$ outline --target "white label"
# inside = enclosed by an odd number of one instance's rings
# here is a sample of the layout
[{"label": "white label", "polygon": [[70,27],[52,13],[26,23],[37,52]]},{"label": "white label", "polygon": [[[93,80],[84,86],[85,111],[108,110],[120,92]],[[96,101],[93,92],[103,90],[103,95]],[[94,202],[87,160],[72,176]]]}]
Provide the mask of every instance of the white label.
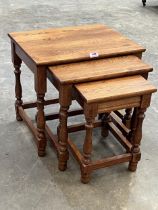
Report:
[{"label": "white label", "polygon": [[91,53],[90,54],[90,58],[94,58],[99,57],[99,54],[97,52],[93,52]]}]

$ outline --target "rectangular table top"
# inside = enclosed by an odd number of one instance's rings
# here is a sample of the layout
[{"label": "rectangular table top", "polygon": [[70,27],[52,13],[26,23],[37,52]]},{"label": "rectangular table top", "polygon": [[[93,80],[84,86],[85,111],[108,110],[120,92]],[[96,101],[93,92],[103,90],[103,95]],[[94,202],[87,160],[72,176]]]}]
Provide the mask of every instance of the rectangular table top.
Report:
[{"label": "rectangular table top", "polygon": [[51,79],[51,75],[57,79],[59,83],[64,84],[73,84],[82,82],[86,82],[90,81],[107,79],[111,78],[127,76],[131,75],[147,73],[151,71],[152,71],[152,67],[150,65],[146,64],[140,59],[137,57],[133,55],[128,55],[130,56],[122,56],[110,58],[96,60],[90,61],[79,62],[68,64],[59,65],[50,67],[48,72]]},{"label": "rectangular table top", "polygon": [[100,81],[85,83],[75,85],[75,87],[80,93],[86,102],[89,103],[105,101],[113,100],[123,98],[127,98],[133,96],[138,96],[148,94],[152,94],[150,93],[156,92],[156,88],[148,81],[141,76],[139,75],[134,75],[136,76],[132,76],[126,77]]},{"label": "rectangular table top", "polygon": [[86,25],[73,27],[57,28],[38,30],[29,31],[23,32],[17,32],[9,33],[9,36],[15,44],[23,50],[36,65],[53,65],[73,62],[86,60],[90,60],[94,58],[101,58],[115,56],[120,55],[141,53],[145,51],[145,49],[133,41],[130,40],[116,31],[104,25],[95,24],[97,25]]}]

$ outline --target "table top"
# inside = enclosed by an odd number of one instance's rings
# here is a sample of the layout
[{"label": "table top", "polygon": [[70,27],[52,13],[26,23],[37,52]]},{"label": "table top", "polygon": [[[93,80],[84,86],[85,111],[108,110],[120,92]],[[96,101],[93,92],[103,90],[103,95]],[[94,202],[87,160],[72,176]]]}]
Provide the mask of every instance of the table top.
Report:
[{"label": "table top", "polygon": [[23,50],[32,61],[37,65],[53,65],[73,62],[93,59],[100,58],[110,57],[120,55],[141,53],[145,51],[144,48],[133,41],[130,40],[116,31],[104,25],[96,24],[94,25],[85,25],[73,27],[57,28],[38,30],[29,31],[23,32],[17,32],[9,33],[9,36],[14,43]]},{"label": "table top", "polygon": [[156,92],[156,88],[148,81],[141,76],[139,75],[134,75],[136,76],[132,76],[119,78],[107,80],[85,83],[75,85],[76,88],[80,93],[86,102],[89,103],[113,100],[123,98],[127,98],[133,96],[139,96],[144,94],[150,94],[154,92]]},{"label": "table top", "polygon": [[137,56],[131,55],[127,56],[122,56],[110,58],[96,60],[90,61],[79,62],[54,66],[49,67],[49,72],[57,79],[59,83],[64,84],[73,84],[82,82],[86,82],[90,81],[107,79],[112,78],[126,76],[138,74],[143,74],[152,71],[152,67],[150,65],[146,64],[140,59]]}]

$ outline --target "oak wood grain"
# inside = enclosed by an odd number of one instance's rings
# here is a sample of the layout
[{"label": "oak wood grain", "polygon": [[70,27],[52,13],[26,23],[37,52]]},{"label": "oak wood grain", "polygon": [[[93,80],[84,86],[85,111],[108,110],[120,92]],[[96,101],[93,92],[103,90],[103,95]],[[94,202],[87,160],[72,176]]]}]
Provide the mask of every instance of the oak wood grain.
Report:
[{"label": "oak wood grain", "polygon": [[91,61],[81,62],[68,64],[49,67],[49,72],[53,74],[53,78],[54,76],[60,83],[65,84],[85,82],[96,80],[108,79],[110,78],[126,76],[137,74],[143,74],[152,71],[152,67],[150,65],[146,64],[141,60],[137,57],[133,55],[128,55],[130,56],[123,56],[111,58],[97,60]]},{"label": "oak wood grain", "polygon": [[121,98],[126,97],[130,97],[135,96],[133,97],[139,96],[145,94],[149,94],[155,92],[156,92],[156,88],[152,85],[151,85],[149,81],[145,80],[142,76],[139,75],[127,77],[112,79],[86,83],[78,84],[75,85],[75,87],[80,93],[84,100],[88,103],[98,102],[112,100]]},{"label": "oak wood grain", "polygon": [[135,42],[130,40],[113,29],[103,25],[97,24],[95,25],[86,25],[73,27],[69,27],[53,29],[33,30],[35,31],[17,32],[9,33],[9,36],[12,40],[17,45],[25,52],[36,65],[51,65],[65,63],[87,60],[90,60],[90,53],[96,53],[99,55],[98,58],[110,57],[120,55],[141,53],[145,51],[145,49]]}]

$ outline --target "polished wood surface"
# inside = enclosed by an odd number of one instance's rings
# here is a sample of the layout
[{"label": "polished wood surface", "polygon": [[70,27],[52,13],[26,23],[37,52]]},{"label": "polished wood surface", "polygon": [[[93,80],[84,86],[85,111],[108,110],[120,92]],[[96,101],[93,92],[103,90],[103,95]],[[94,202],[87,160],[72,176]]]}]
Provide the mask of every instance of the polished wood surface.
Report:
[{"label": "polished wood surface", "polygon": [[[130,40],[113,29],[103,25],[95,24],[97,25],[86,25],[73,27],[69,27],[53,29],[47,29],[30,31],[22,32],[17,32],[9,33],[9,36],[16,45],[18,46],[17,53],[21,55],[24,53],[23,58],[31,59],[32,62],[37,65],[50,65],[80,61],[94,59],[90,57],[94,57],[98,56],[97,58],[111,57],[113,56],[142,53],[145,49],[133,41]],[[33,64],[29,65],[32,66]]]},{"label": "polished wood surface", "polygon": [[122,78],[118,78],[109,80],[105,80],[93,82],[79,84],[75,85],[76,89],[79,91],[83,98],[87,103],[98,102],[112,100],[124,97],[138,96],[142,94],[149,94],[156,91],[156,88],[152,85],[140,75],[139,75],[127,77]]},{"label": "polished wood surface", "polygon": [[49,67],[49,70],[52,75],[53,73],[53,77],[56,77],[59,82],[63,84],[71,84],[96,80],[100,80],[105,79],[117,77],[127,76],[137,74],[144,74],[149,72],[152,71],[152,67],[149,65],[144,63],[142,60],[135,56],[130,55],[128,56],[123,56],[105,59],[103,59],[92,61],[81,62],[69,64],[55,66]]},{"label": "polished wood surface", "polygon": [[[68,148],[68,143],[76,158],[79,162],[81,166],[82,180],[85,183],[89,181],[89,175],[91,171],[99,168],[108,166],[119,163],[130,161],[129,170],[133,171],[136,170],[137,163],[140,158],[139,144],[141,139],[141,128],[145,110],[150,101],[150,94],[143,96],[134,96],[123,100],[123,105],[120,98],[116,103],[104,101],[93,104],[85,103],[82,110],[68,111],[72,101],[72,84],[80,82],[86,82],[94,80],[101,80],[116,77],[122,77],[135,74],[140,74],[146,78],[152,69],[149,65],[144,64],[139,59],[145,50],[144,48],[112,29],[106,26],[97,24],[98,25],[87,25],[83,26],[62,28],[10,33],[12,52],[12,60],[15,68],[16,88],[15,86],[16,96],[16,110],[17,120],[24,120],[35,136],[39,156],[45,156],[46,141],[46,137],[48,137],[57,151],[59,162],[58,166],[61,171],[65,170],[67,166],[67,161],[69,157]],[[125,148],[127,153],[116,157],[112,157],[94,162],[91,160],[92,144],[92,128],[102,126],[103,130],[102,135],[107,137],[109,129],[118,140]],[[20,71],[21,62],[24,62],[34,74],[35,89],[38,101],[29,103],[23,103],[22,98],[22,88],[20,78],[21,69]],[[118,110],[120,107],[129,108],[140,105],[136,112],[136,117],[132,117],[131,130],[126,127],[122,122],[123,116],[116,111],[119,120],[112,115],[107,114],[107,116],[103,115],[104,119],[96,122],[94,120],[97,114],[107,111]],[[68,137],[68,132],[74,132],[82,129],[86,128],[86,134],[83,151],[83,156],[78,150]],[[45,101],[44,97],[47,90],[47,69],[51,66],[49,72],[52,76],[51,81],[59,89],[59,99]],[[67,120],[68,116],[75,116],[84,112],[86,119],[86,127],[83,123],[77,125],[67,126]],[[56,113],[48,115],[44,115],[44,106],[57,103],[60,102],[60,114]],[[45,121],[58,118],[59,116],[58,137],[51,132]],[[36,117],[37,127],[35,127],[33,123],[24,110],[33,107],[37,107],[37,113]],[[53,74],[54,69],[58,73],[66,73],[61,80],[57,79]],[[130,110],[126,110],[127,120],[129,120]],[[121,61],[119,56],[126,56],[121,58]],[[95,92],[93,90],[92,99]],[[100,96],[97,99],[102,96],[100,92]],[[62,64],[68,64],[67,66]]]},{"label": "polished wood surface", "polygon": [[[37,30],[25,32],[14,32],[9,34],[11,41],[12,57],[12,61],[15,68],[15,74],[16,82],[15,86],[16,92],[16,102],[15,104],[17,120],[24,120],[25,116],[27,124],[35,135],[38,148],[38,153],[40,157],[45,155],[46,142],[45,131],[45,116],[44,111],[45,99],[45,94],[47,91],[47,70],[49,65],[60,64],[93,59],[131,54],[138,56],[140,58],[145,49],[132,41],[123,36],[109,27],[97,24],[98,25],[87,25],[83,26],[62,28]],[[34,86],[37,97],[37,112],[36,117],[37,127],[33,129],[33,126],[30,122],[29,118],[20,109],[30,108],[36,104],[31,102],[24,105],[22,99],[22,87],[20,79],[20,74],[21,72],[20,67],[22,62],[26,64],[29,69],[34,73]],[[60,97],[59,102],[63,110],[71,104],[70,91],[64,91],[71,89],[68,87],[60,87]],[[61,127],[65,125],[65,123],[61,123]],[[47,119],[51,118],[49,115]],[[56,117],[55,114],[52,118]],[[105,46],[102,46],[104,42]],[[67,152],[67,149],[63,150]],[[60,130],[66,129],[64,128]]]},{"label": "polished wood surface", "polygon": [[[136,171],[137,165],[141,157],[140,148],[139,148],[142,135],[142,125],[145,111],[149,107],[152,93],[156,92],[156,88],[149,83],[146,79],[139,75],[129,77],[119,78],[102,81],[87,83],[79,84],[74,86],[74,91],[78,102],[83,108],[86,121],[85,126],[85,136],[83,146],[83,152],[81,153],[77,147],[69,140],[68,142],[72,151],[72,153],[80,165],[81,173],[81,181],[84,183],[88,183],[90,180],[91,171],[102,168],[125,162],[130,162],[128,167],[130,171]],[[126,150],[126,152],[123,151],[122,154],[117,155],[93,161],[91,156],[93,148],[92,139],[93,124],[98,113],[106,113],[106,116],[103,114],[102,118],[104,118],[103,122],[104,124],[103,128],[105,128],[107,134],[107,130],[110,130],[113,135],[115,136],[118,141]],[[120,120],[117,119],[121,116],[116,114],[117,112],[110,115],[108,113],[119,110],[121,108],[134,108],[131,125],[131,129],[128,129],[122,122],[122,115]]]},{"label": "polished wood surface", "polygon": [[[152,71],[152,67],[148,65],[143,63],[138,57],[133,55],[127,56],[121,56],[113,58],[109,58],[92,61],[79,62],[75,63],[53,66],[49,67],[47,74],[49,79],[52,83],[59,91],[60,102],[61,106],[60,115],[61,116],[60,121],[58,132],[60,135],[60,144],[63,146],[61,148],[63,155],[65,151],[65,157],[67,152],[67,138],[65,134],[65,130],[66,126],[65,122],[67,117],[63,113],[62,109],[66,109],[62,106],[65,105],[66,106],[71,104],[72,88],[76,83],[80,86],[80,85],[78,83],[91,81],[90,83],[85,83],[87,85],[93,83],[94,85],[94,91],[90,92],[91,97],[95,97],[95,92],[100,90],[103,95],[106,96],[104,89],[101,88],[96,91],[97,87],[95,87],[96,82],[95,80],[102,80],[103,84],[106,80],[104,79],[113,78],[124,77],[130,75],[141,75],[147,78],[148,72]],[[139,106],[142,97],[138,97],[133,97],[127,98],[122,101],[122,99],[114,101],[114,98],[108,102],[104,103],[99,103],[98,108],[99,115],[105,111],[110,112],[114,110],[125,108],[128,109],[126,115],[126,119],[122,118],[124,125],[128,121],[130,121],[130,115],[129,117],[130,112],[129,108],[131,108],[135,106]],[[102,118],[102,136],[108,136],[108,130],[106,129],[107,121]],[[62,157],[61,162],[59,158],[59,170],[66,170],[66,165],[67,159]],[[79,101],[82,107],[84,101],[83,99]],[[128,81],[126,81],[125,85],[128,86]],[[122,90],[127,90],[124,86]],[[121,136],[117,134],[118,139]],[[111,86],[115,86],[114,82]],[[87,127],[89,122],[87,120]],[[94,98],[97,100],[99,98]],[[85,85],[84,83],[81,86]],[[86,173],[85,178],[86,180]]]}]

